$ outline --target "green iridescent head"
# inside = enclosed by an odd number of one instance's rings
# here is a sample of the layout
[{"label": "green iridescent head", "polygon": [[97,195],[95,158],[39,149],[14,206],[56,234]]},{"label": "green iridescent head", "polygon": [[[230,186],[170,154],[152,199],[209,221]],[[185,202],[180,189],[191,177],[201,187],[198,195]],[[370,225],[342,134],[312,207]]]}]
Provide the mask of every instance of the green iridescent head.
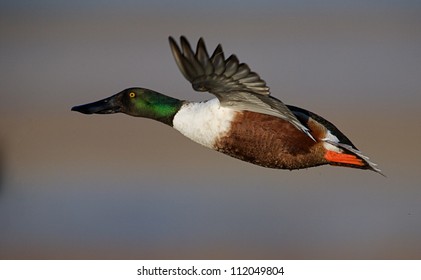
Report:
[{"label": "green iridescent head", "polygon": [[121,112],[132,116],[149,118],[157,120],[167,124],[172,125],[172,119],[182,105],[182,101],[159,93],[148,89],[140,88],[128,88],[110,97],[91,103],[73,107],[72,110],[87,114],[109,114]]}]

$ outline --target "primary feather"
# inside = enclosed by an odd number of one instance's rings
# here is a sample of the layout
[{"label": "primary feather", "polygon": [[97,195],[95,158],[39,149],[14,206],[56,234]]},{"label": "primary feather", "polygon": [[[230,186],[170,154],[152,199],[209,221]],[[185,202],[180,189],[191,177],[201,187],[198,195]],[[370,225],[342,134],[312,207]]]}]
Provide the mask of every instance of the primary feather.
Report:
[{"label": "primary feather", "polygon": [[201,37],[197,44],[196,53],[194,53],[186,38],[183,35],[180,39],[180,48],[172,37],[169,38],[170,46],[178,67],[185,78],[190,81],[193,87],[197,91],[206,91],[215,95],[220,101],[221,106],[229,107],[235,110],[255,112],[274,116],[288,121],[301,131],[307,134],[310,138],[314,140],[308,129],[302,124],[283,102],[271,96],[269,89],[257,73],[251,71],[247,64],[241,63],[235,55],[231,55],[229,58],[225,59],[221,45],[218,45],[213,54],[209,56],[203,39]]}]

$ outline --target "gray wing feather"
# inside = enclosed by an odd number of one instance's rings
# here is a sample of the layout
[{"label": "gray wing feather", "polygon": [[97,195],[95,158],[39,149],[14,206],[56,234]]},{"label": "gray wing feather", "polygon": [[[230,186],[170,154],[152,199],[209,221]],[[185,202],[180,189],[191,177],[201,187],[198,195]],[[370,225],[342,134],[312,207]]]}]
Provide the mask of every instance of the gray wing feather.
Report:
[{"label": "gray wing feather", "polygon": [[228,94],[221,94],[217,93],[215,94],[218,98],[220,100],[221,106],[228,107],[238,110],[243,110],[255,112],[274,116],[288,121],[298,128],[300,130],[304,132],[311,138],[315,140],[313,136],[309,132],[308,128],[303,125],[296,117],[282,102],[275,98],[270,96],[264,95],[259,95],[244,91],[233,91]]},{"label": "gray wing feather", "polygon": [[241,90],[253,92],[257,94],[269,95],[269,89],[257,73],[251,72],[247,64],[241,63],[235,55],[231,55],[229,58],[225,59],[221,45],[218,45],[213,54],[209,56],[203,39],[201,38],[197,43],[196,53],[194,53],[189,43],[183,35],[180,39],[180,48],[172,37],[169,38],[170,45],[173,55],[180,70],[185,78],[192,83],[193,88],[198,91],[207,91],[211,93],[220,92],[228,92],[234,90]]},{"label": "gray wing feather", "polygon": [[177,64],[181,72],[186,79],[191,82],[194,89],[201,92],[206,91],[212,93],[220,100],[221,106],[228,107],[238,110],[245,110],[275,116],[288,121],[305,133],[314,140],[308,129],[300,122],[284,103],[277,99],[270,96],[269,88],[257,73],[251,71],[247,64],[239,62],[238,58],[234,54],[225,59],[222,46],[219,44],[211,56],[209,56],[203,38],[199,39],[195,54],[189,43],[183,35],[180,39],[180,48],[173,38],[169,36],[170,47]]},{"label": "gray wing feather", "polygon": [[362,154],[362,152],[355,148],[349,145],[342,143],[335,142],[328,139],[323,139],[323,141],[335,146],[341,148],[350,152],[356,155],[366,162],[370,169],[386,177],[377,166],[378,165],[374,163],[369,160],[369,157],[366,156]]}]

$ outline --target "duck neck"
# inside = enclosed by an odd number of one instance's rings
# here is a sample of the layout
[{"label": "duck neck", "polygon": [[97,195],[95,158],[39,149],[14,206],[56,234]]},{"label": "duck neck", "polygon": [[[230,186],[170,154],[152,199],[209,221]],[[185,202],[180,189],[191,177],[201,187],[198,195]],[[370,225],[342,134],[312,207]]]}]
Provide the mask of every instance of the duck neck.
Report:
[{"label": "duck neck", "polygon": [[153,119],[173,127],[173,120],[175,115],[183,105],[184,101],[168,96],[158,93],[151,99],[147,101],[149,102],[148,106],[150,106],[150,113],[144,116],[145,117]]}]

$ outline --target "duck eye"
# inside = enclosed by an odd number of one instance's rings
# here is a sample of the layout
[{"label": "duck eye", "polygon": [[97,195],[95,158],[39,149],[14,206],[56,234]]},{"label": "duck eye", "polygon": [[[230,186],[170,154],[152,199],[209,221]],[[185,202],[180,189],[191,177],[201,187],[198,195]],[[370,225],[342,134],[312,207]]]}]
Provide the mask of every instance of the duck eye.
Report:
[{"label": "duck eye", "polygon": [[130,92],[129,95],[130,98],[133,98],[137,95],[133,92]]}]

